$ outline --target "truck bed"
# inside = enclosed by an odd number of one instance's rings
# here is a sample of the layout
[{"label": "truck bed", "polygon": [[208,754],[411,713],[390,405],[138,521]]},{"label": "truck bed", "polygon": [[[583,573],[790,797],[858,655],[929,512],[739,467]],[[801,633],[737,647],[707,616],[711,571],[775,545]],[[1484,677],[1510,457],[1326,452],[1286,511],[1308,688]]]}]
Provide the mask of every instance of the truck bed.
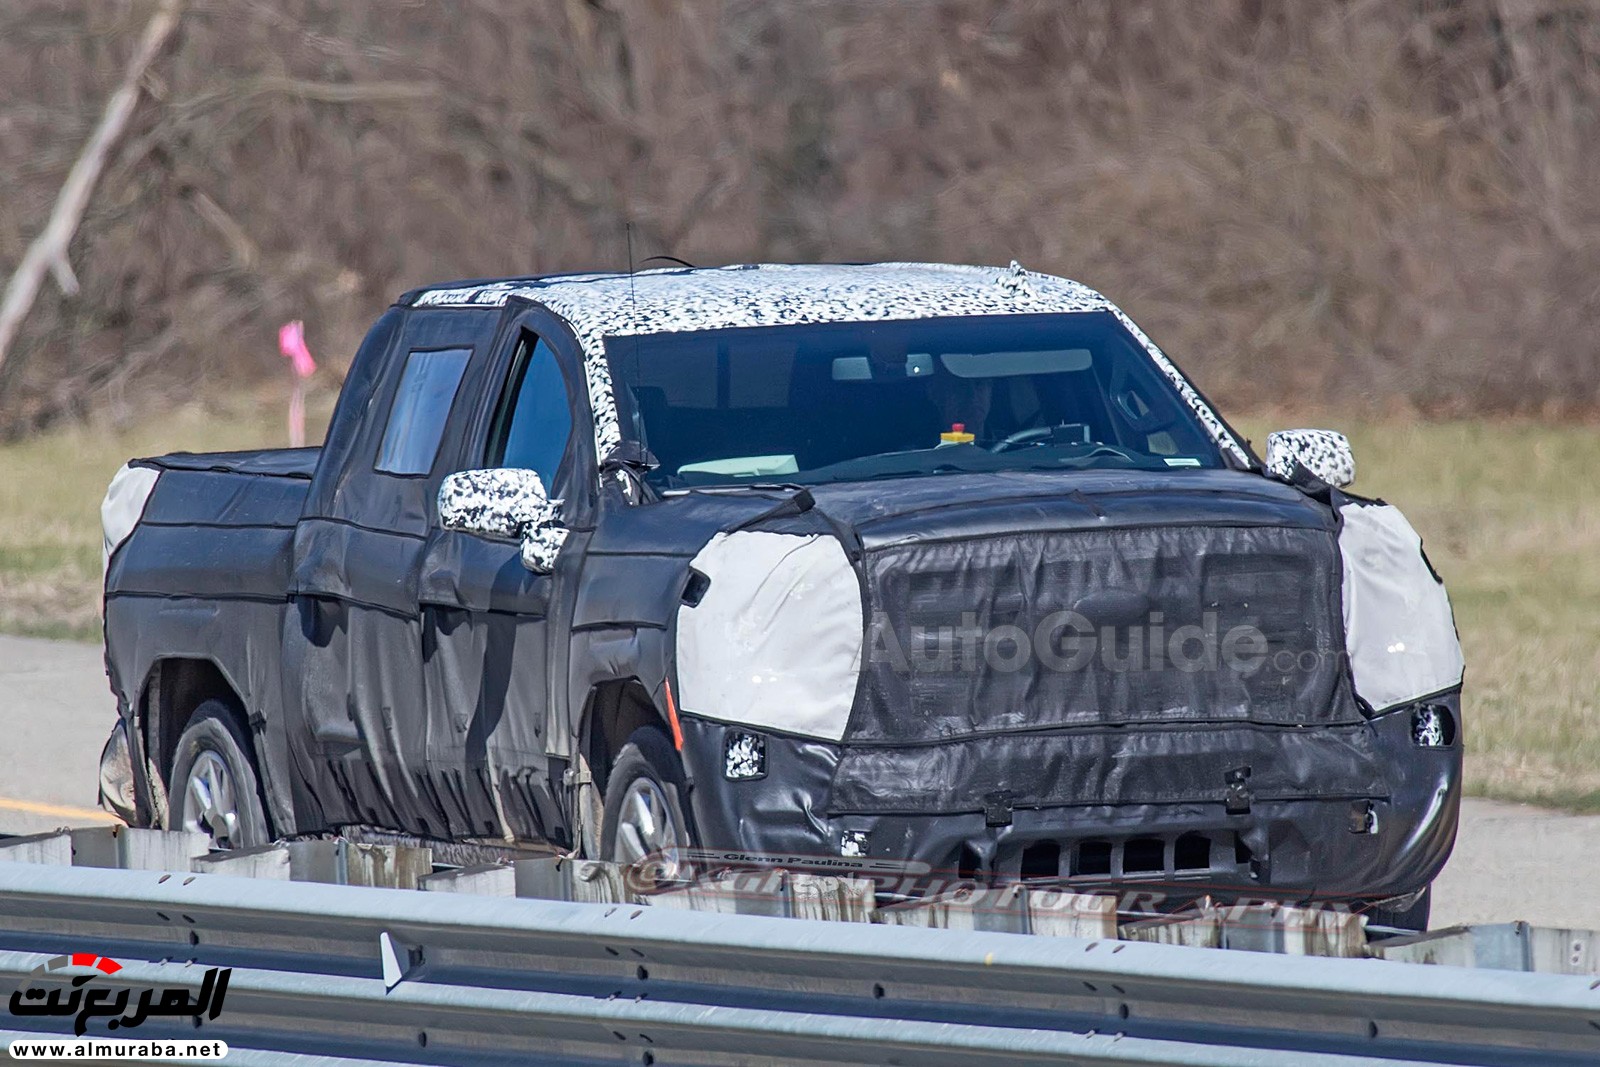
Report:
[{"label": "truck bed", "polygon": [[242,452],[180,453],[134,461],[132,465],[160,472],[132,535],[111,560],[107,578],[108,610],[119,598],[159,596],[169,598],[285,600],[288,592],[293,533],[302,511],[321,449],[305,448]]},{"label": "truck bed", "polygon": [[178,471],[267,476],[311,480],[321,453],[321,447],[199,453],[181,452],[133,461],[133,465],[168,471]]}]

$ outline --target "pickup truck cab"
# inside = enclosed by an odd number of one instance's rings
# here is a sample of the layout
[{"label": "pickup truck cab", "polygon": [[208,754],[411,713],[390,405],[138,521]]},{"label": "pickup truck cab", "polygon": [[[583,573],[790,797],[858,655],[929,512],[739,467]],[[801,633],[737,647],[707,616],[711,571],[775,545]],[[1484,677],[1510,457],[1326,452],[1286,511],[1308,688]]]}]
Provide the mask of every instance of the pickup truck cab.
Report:
[{"label": "pickup truck cab", "polygon": [[1354,472],[1347,442],[1326,430],[1273,434],[1264,464],[1155,344],[1101,295],[1072,281],[1011,268],[884,264],[835,266],[762,265],[464,282],[408,292],[378,320],[358,352],[321,448],[145,458],[123,468],[106,498],[106,647],[121,718],[106,751],[102,792],[133,823],[204,829],[222,847],[335,831],[500,848],[534,845],[661,865],[753,857],[790,867],[865,864],[983,881],[1156,887],[1172,902],[1204,895],[1377,903],[1412,923],[1454,840],[1460,782],[1460,653],[1446,597],[1411,528],[1393,507],[1343,492]]}]

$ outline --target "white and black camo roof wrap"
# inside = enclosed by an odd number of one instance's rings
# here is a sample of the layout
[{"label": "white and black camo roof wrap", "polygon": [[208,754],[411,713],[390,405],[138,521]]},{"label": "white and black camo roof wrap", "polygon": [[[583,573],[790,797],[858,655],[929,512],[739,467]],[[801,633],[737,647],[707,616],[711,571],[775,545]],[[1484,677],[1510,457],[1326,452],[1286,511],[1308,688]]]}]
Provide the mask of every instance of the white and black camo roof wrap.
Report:
[{"label": "white and black camo roof wrap", "polygon": [[694,269],[672,268],[625,274],[591,275],[528,282],[508,281],[421,292],[412,304],[419,307],[502,306],[514,296],[543,304],[570,323],[584,350],[589,392],[594,413],[597,454],[604,457],[620,440],[613,387],[603,345],[608,337],[732,328],[854,321],[882,321],[978,315],[1111,311],[1140,341],[1223,450],[1245,463],[1249,455],[1174,364],[1120,309],[1094,290],[1069,279],[1025,270],[1013,262],[1009,268],[903,263],[856,265],[747,265]]}]

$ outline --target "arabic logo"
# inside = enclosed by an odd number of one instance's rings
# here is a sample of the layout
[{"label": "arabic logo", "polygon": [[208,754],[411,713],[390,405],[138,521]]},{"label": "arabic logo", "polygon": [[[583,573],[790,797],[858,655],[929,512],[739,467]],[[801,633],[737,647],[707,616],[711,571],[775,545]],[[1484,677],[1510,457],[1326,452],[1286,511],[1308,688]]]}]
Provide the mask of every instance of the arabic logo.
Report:
[{"label": "arabic logo", "polygon": [[193,1018],[198,1026],[202,1017],[215,1020],[220,1013],[232,968],[211,968],[205,971],[197,1000],[191,1000],[189,989],[177,986],[158,990],[152,987],[139,990],[131,1014],[127,1008],[135,990],[129,988],[89,987],[89,983],[100,977],[115,975],[124,969],[116,960],[86,952],[56,956],[32,971],[25,983],[10,995],[9,1010],[14,1016],[75,1016],[74,1035],[84,1036],[90,1018],[107,1017],[106,1029],[132,1029],[151,1017]]}]

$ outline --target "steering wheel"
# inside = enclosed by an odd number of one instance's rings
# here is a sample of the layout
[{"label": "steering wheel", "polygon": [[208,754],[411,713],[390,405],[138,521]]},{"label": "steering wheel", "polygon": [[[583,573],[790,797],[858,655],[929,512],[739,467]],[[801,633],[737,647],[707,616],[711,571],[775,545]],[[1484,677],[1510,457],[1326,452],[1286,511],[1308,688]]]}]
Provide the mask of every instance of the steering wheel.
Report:
[{"label": "steering wheel", "polygon": [[996,453],[1004,452],[1024,443],[1046,439],[1052,435],[1054,428],[1049,426],[1042,426],[1019,430],[990,446],[989,451]]},{"label": "steering wheel", "polygon": [[[991,453],[1000,453],[1030,442],[1038,443],[1052,434],[1054,427],[1034,427],[1015,432],[990,447]],[[1099,442],[1083,442],[1088,449],[1085,458],[1110,455],[1136,462],[1141,458],[1133,453],[1120,447]]]}]

